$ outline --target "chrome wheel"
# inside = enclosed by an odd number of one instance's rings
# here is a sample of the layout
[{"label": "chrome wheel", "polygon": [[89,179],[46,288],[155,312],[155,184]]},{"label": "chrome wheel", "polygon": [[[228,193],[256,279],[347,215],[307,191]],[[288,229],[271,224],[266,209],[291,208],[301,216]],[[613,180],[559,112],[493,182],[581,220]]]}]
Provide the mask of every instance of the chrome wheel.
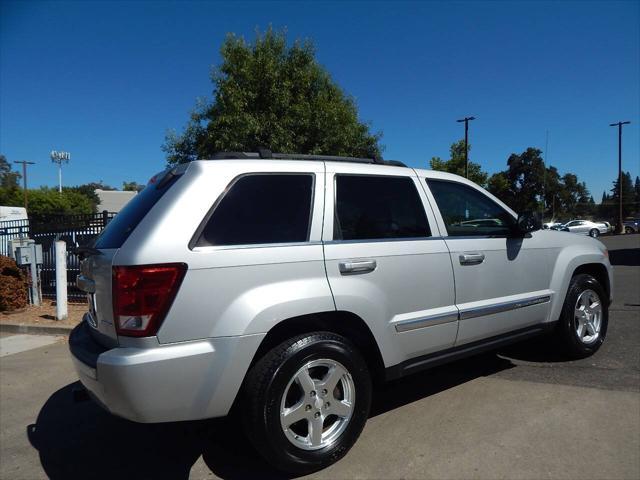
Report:
[{"label": "chrome wheel", "polygon": [[317,450],[333,444],[345,430],[352,416],[355,399],[355,386],[351,375],[343,365],[333,359],[317,359],[309,362],[297,371],[286,387],[281,401],[280,418],[282,428],[288,440],[297,447],[306,450]]},{"label": "chrome wheel", "polygon": [[603,313],[601,300],[596,292],[590,289],[586,289],[578,296],[574,310],[575,330],[579,340],[585,344],[590,344],[596,341],[600,335]]},{"label": "chrome wheel", "polygon": [[598,237],[600,232],[596,229],[592,229],[590,232],[590,236],[593,238],[594,238]]}]

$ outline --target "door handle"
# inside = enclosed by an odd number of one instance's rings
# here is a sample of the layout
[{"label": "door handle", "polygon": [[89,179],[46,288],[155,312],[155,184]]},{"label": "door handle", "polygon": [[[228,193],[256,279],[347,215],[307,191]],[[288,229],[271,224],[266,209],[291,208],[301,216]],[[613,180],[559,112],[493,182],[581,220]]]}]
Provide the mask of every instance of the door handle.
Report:
[{"label": "door handle", "polygon": [[459,260],[461,265],[475,265],[483,263],[485,258],[485,254],[475,252],[465,253],[459,255]]},{"label": "door handle", "polygon": [[338,265],[341,274],[352,274],[367,273],[371,272],[375,270],[377,266],[376,260],[348,260],[346,261],[340,261]]}]

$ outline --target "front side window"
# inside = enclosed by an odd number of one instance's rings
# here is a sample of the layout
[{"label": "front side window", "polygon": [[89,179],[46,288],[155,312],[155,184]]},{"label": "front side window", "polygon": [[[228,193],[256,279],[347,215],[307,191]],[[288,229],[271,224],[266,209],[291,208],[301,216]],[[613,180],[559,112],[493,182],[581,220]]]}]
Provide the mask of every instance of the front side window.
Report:
[{"label": "front side window", "polygon": [[358,240],[427,237],[430,232],[422,202],[412,179],[407,177],[365,176],[359,175],[337,175],[335,180],[336,196],[334,235],[334,240]]},{"label": "front side window", "polygon": [[491,199],[477,190],[469,186],[455,182],[429,179],[428,184],[443,218],[449,236],[507,236],[512,232],[516,222],[513,216]]},{"label": "front side window", "polygon": [[308,242],[311,218],[313,183],[313,174],[249,174],[241,177],[234,182],[215,207],[200,234],[195,246],[264,244],[302,242]]}]

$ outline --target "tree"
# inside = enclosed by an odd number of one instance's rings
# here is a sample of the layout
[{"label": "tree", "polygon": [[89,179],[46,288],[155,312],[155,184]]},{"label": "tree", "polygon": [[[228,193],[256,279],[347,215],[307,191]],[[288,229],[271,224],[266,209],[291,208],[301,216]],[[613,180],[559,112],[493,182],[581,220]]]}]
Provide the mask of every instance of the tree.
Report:
[{"label": "tree", "polygon": [[130,182],[123,182],[123,186],[122,190],[125,191],[134,191],[138,192],[141,191],[144,187],[144,185],[141,185],[134,181]]},{"label": "tree", "polygon": [[634,208],[636,215],[640,212],[640,177],[636,176],[634,187],[635,195],[635,210]]},{"label": "tree", "polygon": [[507,161],[507,169],[494,175],[489,182],[489,190],[495,195],[506,203],[517,212],[532,211],[540,210],[539,202],[542,198],[545,169],[540,150],[535,148],[529,148],[521,154],[511,154]]},{"label": "tree", "polygon": [[[21,176],[18,172],[14,172],[10,163],[9,163],[4,155],[0,154],[0,205],[13,206],[14,200],[20,194],[19,180]],[[14,206],[22,205],[22,199],[20,199],[20,203]]]},{"label": "tree", "polygon": [[90,198],[83,194],[69,189],[64,189],[60,193],[56,188],[42,187],[40,189],[30,190],[28,195],[29,199],[28,212],[30,218],[41,218],[53,215],[87,214],[94,213],[95,208]]},{"label": "tree", "polygon": [[[463,139],[452,144],[450,148],[450,159],[444,161],[439,157],[432,157],[430,164],[430,168],[434,170],[443,171],[456,174],[461,176],[465,176],[465,143]],[[469,179],[479,185],[484,187],[487,183],[488,174],[482,170],[479,164],[469,161],[468,166]],[[471,145],[469,145],[467,150],[471,151]]]},{"label": "tree", "polygon": [[[623,172],[622,177],[622,207],[623,219],[631,215],[635,208],[635,189],[629,172]],[[613,182],[611,200],[612,208],[615,212],[610,217],[617,223],[618,219],[619,203],[619,190],[618,186],[619,182],[617,178]]]},{"label": "tree", "polygon": [[231,34],[227,36],[221,48],[222,63],[212,73],[214,92],[212,101],[199,100],[182,134],[168,133],[163,147],[170,165],[207,157],[218,151],[256,151],[261,147],[284,153],[324,154],[369,157],[380,156],[382,148],[379,144],[381,133],[371,134],[369,125],[358,120],[356,102],[332,80],[329,74],[315,59],[314,47],[310,41],[297,41],[291,46],[287,46],[285,32],[275,32],[270,28],[263,34],[257,33],[255,42],[251,44]]}]

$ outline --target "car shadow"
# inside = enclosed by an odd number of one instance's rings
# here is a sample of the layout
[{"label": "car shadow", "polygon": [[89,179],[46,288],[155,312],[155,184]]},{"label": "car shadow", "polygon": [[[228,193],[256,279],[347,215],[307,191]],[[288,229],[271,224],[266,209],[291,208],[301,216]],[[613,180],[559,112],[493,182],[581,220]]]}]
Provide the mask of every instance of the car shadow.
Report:
[{"label": "car shadow", "polygon": [[640,266],[640,248],[628,248],[630,249],[625,249],[609,250],[609,257],[611,265],[626,266]]},{"label": "car shadow", "polygon": [[[91,401],[77,403],[73,401],[72,390],[79,385],[75,382],[55,392],[41,408],[35,424],[27,426],[27,436],[32,446],[38,450],[42,466],[50,479],[148,479],[187,479],[196,460],[202,456],[207,467],[217,476],[227,479],[261,478],[266,479],[287,478],[261,459],[243,435],[238,421],[232,417],[196,422],[186,422],[159,424],[139,424],[112,416]],[[493,352],[459,361],[376,386],[370,417],[376,416],[480,377],[488,376],[516,366],[509,360]]]}]

